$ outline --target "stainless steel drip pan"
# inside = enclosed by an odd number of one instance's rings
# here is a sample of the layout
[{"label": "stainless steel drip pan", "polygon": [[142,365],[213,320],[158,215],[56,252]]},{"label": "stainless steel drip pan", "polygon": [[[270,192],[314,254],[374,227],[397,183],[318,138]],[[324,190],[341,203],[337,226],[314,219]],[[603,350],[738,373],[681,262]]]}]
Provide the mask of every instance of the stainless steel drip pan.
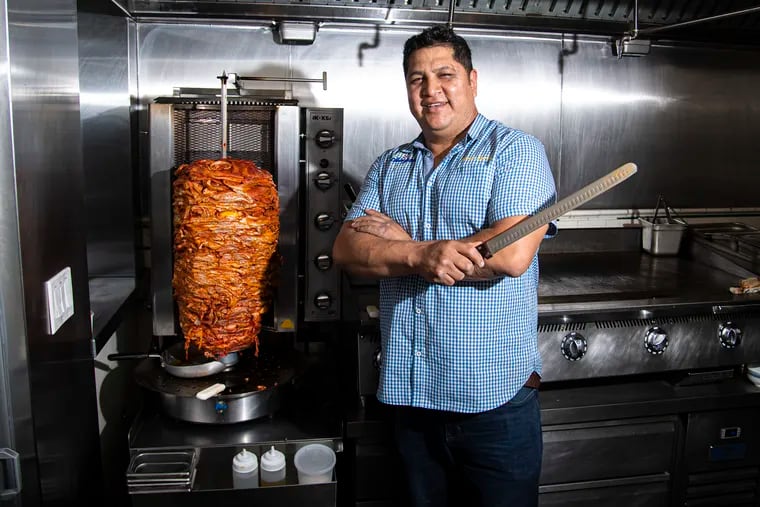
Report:
[{"label": "stainless steel drip pan", "polygon": [[179,450],[153,450],[133,451],[126,474],[129,493],[143,493],[159,491],[191,491],[194,480],[198,454],[195,449],[181,449]]}]

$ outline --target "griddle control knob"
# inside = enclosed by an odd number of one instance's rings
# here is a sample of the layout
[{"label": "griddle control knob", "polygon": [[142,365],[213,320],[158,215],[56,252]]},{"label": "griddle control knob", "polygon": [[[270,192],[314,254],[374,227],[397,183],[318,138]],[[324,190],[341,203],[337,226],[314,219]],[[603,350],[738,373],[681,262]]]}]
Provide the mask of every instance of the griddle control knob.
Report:
[{"label": "griddle control knob", "polygon": [[582,358],[585,354],[587,350],[587,341],[580,333],[572,332],[564,336],[561,343],[561,352],[565,358],[571,361],[576,361]]},{"label": "griddle control knob", "polygon": [[737,347],[741,342],[743,332],[739,327],[732,322],[728,321],[719,325],[718,332],[718,337],[720,342],[723,347],[731,349]]},{"label": "griddle control knob", "polygon": [[315,139],[316,144],[321,148],[328,148],[334,144],[336,139],[335,133],[332,130],[324,129],[317,132]]},{"label": "griddle control knob", "polygon": [[663,354],[668,345],[668,337],[666,331],[658,326],[653,326],[646,333],[644,342],[647,352],[657,355]]},{"label": "griddle control knob", "polygon": [[325,292],[321,292],[314,297],[314,302],[315,306],[321,310],[325,310],[329,309],[332,304],[332,299],[330,295]]}]

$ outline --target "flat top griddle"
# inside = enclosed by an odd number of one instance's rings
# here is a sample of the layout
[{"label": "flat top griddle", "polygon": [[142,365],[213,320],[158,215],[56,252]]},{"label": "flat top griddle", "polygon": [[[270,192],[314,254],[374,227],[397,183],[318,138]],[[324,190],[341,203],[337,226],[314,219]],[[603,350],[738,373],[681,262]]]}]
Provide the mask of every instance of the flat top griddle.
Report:
[{"label": "flat top griddle", "polygon": [[540,255],[540,272],[538,296],[539,316],[570,311],[575,312],[589,312],[602,310],[617,311],[682,307],[701,307],[709,308],[715,305],[730,305],[760,304],[760,295],[734,295],[728,290],[732,286],[737,286],[740,280],[737,276],[710,265],[680,256],[655,256],[642,252],[601,252],[597,253],[553,253]]}]

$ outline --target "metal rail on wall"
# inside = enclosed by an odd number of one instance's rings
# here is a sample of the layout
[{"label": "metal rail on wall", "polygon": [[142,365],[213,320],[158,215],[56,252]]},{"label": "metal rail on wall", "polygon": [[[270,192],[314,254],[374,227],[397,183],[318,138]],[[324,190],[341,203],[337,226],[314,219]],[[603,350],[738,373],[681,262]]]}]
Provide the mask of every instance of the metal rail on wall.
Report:
[{"label": "metal rail on wall", "polygon": [[238,89],[241,87],[240,82],[243,81],[259,81],[282,82],[298,82],[307,83],[311,82],[322,83],[322,88],[325,92],[327,89],[327,71],[322,71],[322,78],[302,78],[274,77],[252,76],[241,76],[234,73],[230,73],[229,76],[233,78],[233,83]]}]

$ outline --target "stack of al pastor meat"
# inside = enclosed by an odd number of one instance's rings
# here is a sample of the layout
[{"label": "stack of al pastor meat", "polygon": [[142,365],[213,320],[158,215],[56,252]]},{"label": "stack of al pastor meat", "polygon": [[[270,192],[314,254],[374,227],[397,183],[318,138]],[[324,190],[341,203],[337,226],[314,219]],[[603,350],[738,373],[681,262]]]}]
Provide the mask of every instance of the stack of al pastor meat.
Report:
[{"label": "stack of al pastor meat", "polygon": [[178,308],[180,325],[184,334],[186,346],[195,345],[209,357],[218,357],[253,346],[258,354],[258,338],[261,328],[261,318],[271,304],[273,279],[280,261],[276,252],[279,233],[279,199],[272,175],[249,161],[233,159],[201,160],[177,168],[173,185],[174,266],[173,288]]}]

